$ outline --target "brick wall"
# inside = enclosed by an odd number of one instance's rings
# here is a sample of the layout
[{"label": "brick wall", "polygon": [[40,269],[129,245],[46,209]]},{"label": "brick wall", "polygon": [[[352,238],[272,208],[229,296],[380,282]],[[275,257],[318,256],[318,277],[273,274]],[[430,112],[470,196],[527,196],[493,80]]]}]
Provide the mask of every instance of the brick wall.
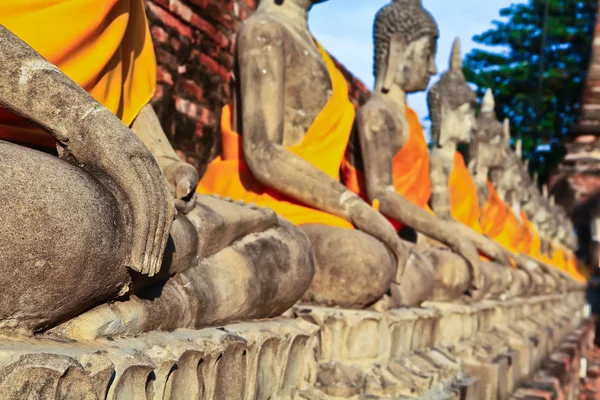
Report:
[{"label": "brick wall", "polygon": [[[206,163],[220,152],[219,124],[221,108],[229,101],[235,32],[242,21],[248,17],[256,7],[258,0],[146,0],[147,13],[155,47],[158,66],[157,77],[157,87],[153,103],[164,129],[180,156],[194,165],[203,173]],[[367,88],[347,70],[340,65],[349,83],[349,93],[355,105],[361,104],[370,96]]]}]

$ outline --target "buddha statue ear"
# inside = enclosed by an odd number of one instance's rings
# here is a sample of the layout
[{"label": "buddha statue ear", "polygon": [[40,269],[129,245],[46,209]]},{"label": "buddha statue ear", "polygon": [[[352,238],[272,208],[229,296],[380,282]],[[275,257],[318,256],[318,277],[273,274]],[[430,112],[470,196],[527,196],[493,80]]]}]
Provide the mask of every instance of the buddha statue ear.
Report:
[{"label": "buddha statue ear", "polygon": [[516,141],[515,148],[516,155],[520,158],[518,159],[522,159],[523,154],[522,149],[522,140],[520,139],[519,139]]},{"label": "buddha statue ear", "polygon": [[406,48],[406,44],[404,38],[400,34],[396,33],[396,34],[391,35],[387,57],[384,67],[385,69],[383,79],[382,91],[387,92],[390,90],[394,82],[395,78]]}]

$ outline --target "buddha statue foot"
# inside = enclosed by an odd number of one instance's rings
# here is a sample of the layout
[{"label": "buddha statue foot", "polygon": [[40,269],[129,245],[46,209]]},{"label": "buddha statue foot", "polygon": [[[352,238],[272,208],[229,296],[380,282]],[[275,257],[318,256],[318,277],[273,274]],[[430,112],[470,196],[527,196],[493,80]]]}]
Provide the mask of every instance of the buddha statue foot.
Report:
[{"label": "buddha statue foot", "polygon": [[188,330],[166,333],[152,333],[133,338],[114,339],[110,338],[87,343],[46,340],[0,339],[0,398],[7,399],[25,398],[50,399],[173,399],[204,398],[230,400],[250,398],[263,399],[273,398],[290,400],[298,398],[298,391],[313,386],[317,366],[313,354],[316,344],[316,327],[303,321],[280,318],[258,323],[244,323],[194,331]]},{"label": "buddha statue foot", "polygon": [[[200,248],[204,254],[214,253],[199,261],[197,265],[180,271],[165,282],[146,287],[124,300],[101,305],[52,329],[48,334],[78,340],[92,340],[99,337],[135,335],[151,331],[166,331],[182,328],[197,328],[235,321],[274,317],[282,314],[294,304],[308,285],[312,276],[313,262],[309,241],[301,231],[284,220],[278,219],[272,211],[263,209],[253,210],[241,204],[230,203],[219,199],[207,200],[189,216],[189,221],[209,227],[208,233],[215,233],[216,239],[208,237]],[[177,248],[177,236],[174,241]]]}]

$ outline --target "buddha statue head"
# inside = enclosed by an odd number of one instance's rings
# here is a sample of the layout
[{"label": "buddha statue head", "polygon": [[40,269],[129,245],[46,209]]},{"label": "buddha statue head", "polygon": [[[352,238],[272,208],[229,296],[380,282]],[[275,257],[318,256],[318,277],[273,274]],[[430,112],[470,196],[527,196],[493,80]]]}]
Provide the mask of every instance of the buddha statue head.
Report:
[{"label": "buddha statue head", "polygon": [[[493,94],[489,88],[481,101],[481,110],[476,120],[477,128],[469,146],[470,150],[469,153],[475,164],[476,170],[494,170],[503,166],[508,156],[509,141],[511,137],[504,135],[508,128],[498,121],[494,110],[495,104]],[[508,124],[508,120],[505,120],[504,125]]]},{"label": "buddha statue head", "polygon": [[439,33],[437,25],[430,13],[423,8],[420,0],[392,0],[392,2],[380,9],[375,17],[374,28],[374,45],[375,49],[374,64],[374,73],[376,80],[376,90],[388,92],[393,85],[400,87],[404,93],[411,93],[425,90],[432,75],[436,74],[435,57]]},{"label": "buddha statue head", "polygon": [[444,73],[440,79],[430,90],[427,98],[432,126],[432,136],[435,144],[439,147],[453,146],[470,141],[472,130],[476,129],[475,113],[476,95],[467,82],[462,72],[462,58],[460,52],[460,42],[457,37],[454,42],[450,58],[449,70]]}]

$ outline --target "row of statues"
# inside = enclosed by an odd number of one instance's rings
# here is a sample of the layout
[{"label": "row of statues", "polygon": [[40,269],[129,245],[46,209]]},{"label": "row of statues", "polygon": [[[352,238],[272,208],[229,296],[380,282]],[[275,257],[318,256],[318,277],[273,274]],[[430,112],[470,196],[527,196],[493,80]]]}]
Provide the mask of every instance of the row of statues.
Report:
[{"label": "row of statues", "polygon": [[[582,281],[575,264],[576,237],[565,211],[536,189],[518,148],[511,149],[509,126],[496,120],[492,95],[489,90],[476,117],[477,98],[463,76],[459,41],[452,48],[449,67],[428,93],[434,145],[430,154],[418,117],[406,104],[407,94],[425,90],[435,70],[438,25],[418,0],[393,0],[379,11],[375,20],[375,88],[368,102],[356,111],[349,99],[346,80],[307,28],[308,13],[318,0],[262,0],[256,12],[241,27],[237,35],[234,98],[221,115],[223,154],[211,162],[201,180],[195,169],[177,158],[149,102],[153,87],[144,76],[155,73],[142,1],[129,2],[129,20],[117,40],[129,44],[98,68],[89,68],[87,52],[76,46],[59,50],[35,38],[17,17],[0,18],[0,105],[6,110],[0,116],[0,226],[0,270],[3,280],[0,302],[0,330],[25,334],[39,333],[80,338],[191,328],[280,315],[298,301],[333,307],[379,310],[418,306],[425,301],[464,301],[532,295],[579,288]],[[460,143],[469,143],[468,160],[456,149]],[[110,96],[117,75],[123,79],[115,97]],[[360,146],[348,146],[354,130]],[[98,32],[90,25],[90,37]]]}]

